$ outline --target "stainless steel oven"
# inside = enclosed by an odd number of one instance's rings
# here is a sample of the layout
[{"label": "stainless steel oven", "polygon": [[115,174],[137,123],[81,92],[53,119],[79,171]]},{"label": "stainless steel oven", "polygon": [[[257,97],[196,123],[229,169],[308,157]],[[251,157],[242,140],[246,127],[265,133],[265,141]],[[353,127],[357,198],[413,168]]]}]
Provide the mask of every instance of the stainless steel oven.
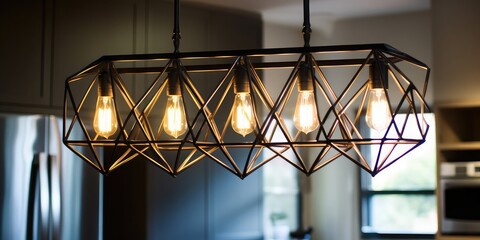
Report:
[{"label": "stainless steel oven", "polygon": [[458,162],[456,163],[445,163],[441,165],[440,180],[440,220],[442,234],[480,234],[480,162]]}]

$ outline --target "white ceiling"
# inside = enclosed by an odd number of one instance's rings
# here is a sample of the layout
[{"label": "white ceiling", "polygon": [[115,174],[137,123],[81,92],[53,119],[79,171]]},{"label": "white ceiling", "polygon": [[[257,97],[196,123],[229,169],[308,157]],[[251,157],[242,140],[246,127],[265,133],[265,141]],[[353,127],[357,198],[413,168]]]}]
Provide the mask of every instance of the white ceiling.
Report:
[{"label": "white ceiling", "polygon": [[[413,11],[429,10],[430,6],[430,0],[310,0],[310,11],[312,17],[320,17],[325,16],[336,19],[358,17],[378,15],[392,14]],[[297,22],[303,22],[303,0],[183,0],[186,2],[192,2],[202,4],[236,9],[253,12],[260,13],[265,21],[273,22],[290,25],[297,25]]]}]

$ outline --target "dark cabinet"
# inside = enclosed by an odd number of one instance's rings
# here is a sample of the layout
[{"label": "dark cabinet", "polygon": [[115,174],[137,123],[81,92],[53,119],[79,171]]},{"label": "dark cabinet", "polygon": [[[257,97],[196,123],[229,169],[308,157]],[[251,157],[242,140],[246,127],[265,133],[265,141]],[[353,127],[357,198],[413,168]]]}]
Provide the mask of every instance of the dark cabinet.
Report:
[{"label": "dark cabinet", "polygon": [[48,106],[50,97],[50,86],[51,48],[52,4],[53,1],[49,0],[38,1],[32,0],[24,1],[4,1],[0,10],[0,94],[0,107],[11,111],[20,106],[28,106],[35,107]]},{"label": "dark cabinet", "polygon": [[[103,1],[55,1],[49,0],[29,1],[8,1],[2,7],[0,17],[0,60],[1,85],[0,92],[0,110],[9,112],[16,111],[35,113],[58,113],[62,112],[65,82],[66,78],[77,72],[103,55],[143,53],[144,49],[145,23],[144,19],[145,9],[145,2],[137,0],[115,1],[111,0]],[[134,81],[126,82],[131,85]]]},{"label": "dark cabinet", "polygon": [[55,9],[54,50],[53,70],[52,103],[53,107],[61,107],[63,104],[64,84],[66,78],[79,71],[103,55],[132,54],[137,52],[137,42],[143,42],[142,30],[139,30],[138,14],[143,13],[141,6],[134,0],[116,1],[112,0],[104,1],[56,1]]},{"label": "dark cabinet", "polygon": [[263,239],[263,196],[262,175],[260,171],[251,175],[243,181],[208,159],[204,159],[204,161],[181,174],[174,179],[160,170],[152,167],[148,169],[147,202],[147,227],[148,239],[189,239],[222,240],[231,239],[246,240]]}]

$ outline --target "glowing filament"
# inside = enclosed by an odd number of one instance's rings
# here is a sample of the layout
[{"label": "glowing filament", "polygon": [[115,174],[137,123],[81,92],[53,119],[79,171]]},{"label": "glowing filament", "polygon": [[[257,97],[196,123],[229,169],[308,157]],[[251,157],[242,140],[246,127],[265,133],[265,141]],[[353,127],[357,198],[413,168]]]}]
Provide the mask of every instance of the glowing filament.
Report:
[{"label": "glowing filament", "polygon": [[114,101],[112,96],[99,96],[97,100],[96,110],[95,113],[93,125],[96,133],[101,136],[107,138],[114,134],[118,128],[117,123],[117,119],[114,105]]},{"label": "glowing filament", "polygon": [[231,125],[234,131],[241,135],[245,137],[247,134],[251,133],[254,129],[255,124],[254,117],[254,113],[251,100],[251,97],[249,93],[239,93],[235,95],[234,103],[232,107],[232,112]]},{"label": "glowing filament", "polygon": [[294,123],[297,129],[302,132],[306,133],[306,134],[314,130],[319,127],[319,123],[316,104],[315,102],[314,95],[313,91],[299,91],[298,97],[295,109],[294,118]]},{"label": "glowing filament", "polygon": [[370,90],[370,94],[368,103],[367,107],[366,118],[366,122],[369,127],[379,132],[385,130],[389,125],[392,119],[392,117],[389,106],[384,89],[380,88],[375,88]]},{"label": "glowing filament", "polygon": [[186,132],[188,127],[187,125],[185,112],[182,97],[181,95],[173,95],[169,96],[168,95],[166,110],[164,118],[164,124],[163,126],[166,133],[172,137],[177,138]]}]

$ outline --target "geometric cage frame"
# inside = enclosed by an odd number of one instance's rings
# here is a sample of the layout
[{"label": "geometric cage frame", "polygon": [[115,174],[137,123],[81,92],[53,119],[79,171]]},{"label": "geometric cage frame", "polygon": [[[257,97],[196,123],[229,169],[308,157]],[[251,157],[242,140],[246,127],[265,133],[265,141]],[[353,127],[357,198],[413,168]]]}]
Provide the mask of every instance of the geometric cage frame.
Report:
[{"label": "geometric cage frame", "polygon": [[[228,59],[235,59],[242,55],[252,59],[252,66],[255,71],[265,71],[277,69],[288,69],[292,71],[287,79],[285,86],[276,101],[271,101],[270,110],[258,124],[260,130],[254,137],[258,140],[251,145],[270,150],[273,155],[262,160],[262,153],[250,161],[260,166],[277,157],[289,162],[307,175],[311,174],[340,156],[344,156],[373,175],[381,171],[424,142],[428,129],[428,124],[422,116],[430,110],[425,100],[426,91],[430,69],[427,65],[404,53],[386,44],[365,44],[361,45],[350,45],[225,51],[104,56],[67,79],[66,84],[64,116],[64,144],[102,173],[107,173],[137,157],[138,153],[132,150],[134,139],[132,127],[146,122],[129,123],[124,119],[133,111],[139,111],[135,107],[135,101],[125,82],[127,78],[138,80],[140,75],[157,74],[167,70],[161,66],[146,66],[149,64],[176,59],[183,61],[186,73],[212,73],[224,72],[232,67]],[[315,95],[321,121],[320,128],[315,132],[302,137],[298,133],[292,134],[287,128],[286,117],[283,111],[287,108],[285,101],[294,92],[291,87],[300,63],[304,61],[307,55],[311,64],[310,72],[314,78],[316,87]],[[369,89],[368,78],[362,77],[367,74],[369,66],[380,62],[385,63],[392,87],[382,86],[388,94],[397,89],[400,97],[387,96],[393,117],[382,138],[365,138],[357,127],[366,108],[367,90]],[[91,117],[86,113],[90,95],[95,93],[94,89],[100,70],[107,68],[112,80],[113,92],[116,103],[119,129],[113,139],[101,139],[89,130],[88,122]],[[327,72],[334,68],[355,67],[355,72],[340,90],[333,88]],[[380,149],[372,166],[369,161],[362,153],[361,148],[367,145],[375,145]],[[414,85],[415,80],[401,68],[405,66],[423,71],[421,79],[423,90]],[[310,163],[295,150],[305,147],[309,149],[321,149]],[[419,133],[414,136],[403,135],[408,121],[414,121]],[[205,125],[197,121],[190,126],[195,133],[192,144],[203,136],[198,136]],[[210,112],[203,102],[199,102],[201,110],[190,117],[198,120],[200,115]],[[99,152],[106,147],[111,151],[110,161],[102,161]],[[407,112],[408,119],[400,123],[395,117],[402,112]],[[254,172],[247,169],[235,175],[243,178]],[[75,92],[78,82],[85,82],[84,91]],[[403,149],[400,154],[395,152],[399,145],[410,145],[407,150]],[[82,139],[74,139],[72,132],[78,128]],[[290,60],[274,61],[260,61],[277,57],[286,58]],[[363,54],[362,57],[344,57],[346,52],[355,55]],[[222,141],[214,142],[220,148]],[[194,64],[189,62],[202,62],[202,64]],[[178,173],[168,173],[174,176]],[[198,159],[206,157],[200,155]]]}]

